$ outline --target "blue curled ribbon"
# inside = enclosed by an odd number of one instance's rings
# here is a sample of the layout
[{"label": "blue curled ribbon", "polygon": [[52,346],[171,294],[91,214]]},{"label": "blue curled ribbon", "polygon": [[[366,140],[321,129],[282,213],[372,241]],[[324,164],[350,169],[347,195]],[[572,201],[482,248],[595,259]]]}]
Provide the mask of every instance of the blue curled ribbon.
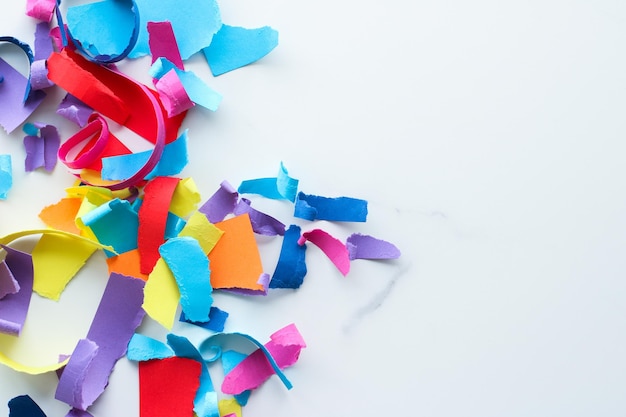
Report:
[{"label": "blue curled ribbon", "polygon": [[56,14],[57,20],[60,31],[62,43],[64,47],[69,45],[69,41],[71,41],[79,52],[91,61],[101,64],[109,64],[118,62],[127,57],[136,45],[139,35],[140,23],[139,12],[135,0],[122,0],[130,3],[134,18],[134,27],[128,44],[124,50],[119,54],[115,55],[111,55],[103,54],[93,55],[82,46],[81,42],[73,37],[64,23],[62,14],[60,10],[61,0],[57,0]]},{"label": "blue curled ribbon", "polygon": [[[0,36],[0,42],[8,42],[13,44],[17,46],[24,51],[29,61],[29,69],[28,80],[23,100],[24,103],[29,98],[31,91],[31,73],[30,68],[34,61],[34,55],[32,50],[30,46],[26,43],[14,37],[8,36]],[[0,73],[0,82],[4,82],[4,76]]]}]

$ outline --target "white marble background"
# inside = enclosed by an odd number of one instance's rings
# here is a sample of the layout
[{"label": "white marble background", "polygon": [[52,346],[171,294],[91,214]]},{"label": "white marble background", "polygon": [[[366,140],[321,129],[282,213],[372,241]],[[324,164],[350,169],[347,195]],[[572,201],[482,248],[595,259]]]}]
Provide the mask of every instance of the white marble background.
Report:
[{"label": "white marble background", "polygon": [[[193,177],[204,197],[209,197],[223,179],[237,186],[242,179],[274,175],[281,159],[305,192],[332,196],[347,195],[369,200],[370,217],[364,225],[320,225],[340,237],[357,230],[394,241],[404,253],[396,262],[356,261],[350,274],[343,278],[314,246],[307,251],[309,271],[304,286],[296,292],[275,292],[266,298],[251,300],[217,294],[215,302],[232,314],[227,330],[246,331],[264,341],[277,328],[294,321],[309,343],[296,366],[285,371],[295,387],[288,392],[275,377],[253,394],[244,416],[503,416],[622,416],[626,409],[625,304],[626,240],[626,118],[626,3],[614,0],[442,1],[349,1],[225,0],[220,3],[225,23],[250,27],[269,25],[280,31],[280,46],[258,64],[212,79],[202,58],[194,56],[188,66],[225,96],[217,113],[194,111],[188,118],[191,157],[184,175]],[[27,341],[17,354],[69,350],[84,334],[104,284],[103,258],[96,255],[57,304],[34,298]],[[0,152],[14,155],[15,185],[7,201],[0,202],[0,234],[41,226],[36,215],[43,206],[57,201],[72,181],[62,165],[52,173],[21,173],[21,133],[1,134]],[[63,416],[68,407],[54,399],[55,375],[25,376],[0,367],[0,409],[13,396],[29,393],[50,416]],[[94,416],[138,416],[136,367],[124,359],[116,366],[109,388],[92,409]],[[0,35],[15,35],[31,43],[34,22],[23,15],[23,1],[11,1],[0,8]],[[287,206],[259,201],[259,206],[286,222],[294,221]],[[52,102],[33,117],[70,129],[53,111]],[[277,253],[276,246],[264,241],[260,247],[270,272]],[[142,75],[147,61],[129,64],[127,69]],[[157,335],[161,330],[149,324],[143,330]],[[1,339],[3,350],[16,341]]]}]

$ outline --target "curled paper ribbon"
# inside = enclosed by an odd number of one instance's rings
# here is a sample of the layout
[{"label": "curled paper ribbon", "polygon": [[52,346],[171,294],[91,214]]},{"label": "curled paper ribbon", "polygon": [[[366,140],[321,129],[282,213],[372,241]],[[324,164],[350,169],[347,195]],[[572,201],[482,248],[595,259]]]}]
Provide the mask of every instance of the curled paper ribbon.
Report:
[{"label": "curled paper ribbon", "polygon": [[[34,229],[14,233],[0,238],[0,245],[8,245],[12,242],[22,237],[40,234],[49,234],[62,235],[72,239],[74,239],[91,244],[95,247],[103,250],[106,247],[99,243],[83,237],[74,234],[53,229]],[[2,352],[0,352],[0,363],[9,367],[19,372],[23,372],[31,375],[40,374],[56,370],[66,365],[69,359],[67,359],[51,364],[36,366],[24,364],[16,361],[10,358]]]},{"label": "curled paper ribbon", "polygon": [[14,37],[8,36],[0,36],[0,42],[8,42],[13,44],[17,46],[24,51],[29,61],[29,71],[28,82],[26,83],[26,87],[23,99],[23,102],[26,102],[30,94],[31,90],[31,79],[30,68],[34,61],[34,55],[31,47],[27,44]]},{"label": "curled paper ribbon", "polygon": [[[166,125],[162,107],[155,94],[144,85],[119,71],[102,67],[98,69],[104,72],[99,75],[107,77],[107,82],[116,84],[116,89],[134,90],[142,98],[135,101],[133,105],[142,105],[152,109],[149,115],[138,114],[132,115],[123,109],[119,113],[108,115],[113,119],[122,124],[133,130],[141,129],[141,135],[150,141],[154,143],[154,148],[144,164],[130,177],[119,182],[102,184],[96,184],[81,175],[81,180],[87,185],[101,186],[114,190],[124,189],[138,184],[153,170],[162,155],[166,140]],[[95,76],[87,70],[88,66],[82,67],[80,56],[65,50],[60,53],[53,53],[49,59],[49,77],[61,87],[68,89],[71,94],[84,92],[80,85],[76,85],[76,76],[86,83],[93,80]],[[72,145],[76,145],[81,141],[96,133],[99,125],[104,130],[105,121],[101,120],[88,129],[86,133],[79,134],[78,138],[72,140]],[[112,102],[105,108],[112,111],[118,111]],[[95,100],[100,96],[86,96],[91,100]],[[74,71],[71,78],[65,71]],[[102,94],[104,100],[111,95]],[[152,120],[144,120],[144,115]],[[133,115],[137,120],[133,123]],[[64,152],[68,148],[63,145]]]},{"label": "curled paper ribbon", "polygon": [[56,15],[59,28],[63,47],[67,47],[70,40],[78,51],[91,61],[101,64],[108,64],[118,62],[127,57],[135,46],[139,35],[140,22],[138,9],[135,0],[123,0],[131,4],[131,10],[134,16],[134,27],[128,44],[124,50],[121,53],[112,55],[102,54],[94,55],[87,51],[79,40],[73,37],[64,22],[62,14],[60,10],[61,0],[57,0]]},{"label": "curled paper ribbon", "polygon": [[[109,131],[107,122],[103,117],[94,113],[89,117],[89,123],[82,129],[62,144],[58,151],[58,159],[68,167],[74,169],[84,169],[91,165],[102,153],[106,146],[107,141],[109,138]],[[96,134],[98,135],[96,140],[90,148],[78,156],[74,159],[69,159],[68,156],[72,150],[85,141]]]}]

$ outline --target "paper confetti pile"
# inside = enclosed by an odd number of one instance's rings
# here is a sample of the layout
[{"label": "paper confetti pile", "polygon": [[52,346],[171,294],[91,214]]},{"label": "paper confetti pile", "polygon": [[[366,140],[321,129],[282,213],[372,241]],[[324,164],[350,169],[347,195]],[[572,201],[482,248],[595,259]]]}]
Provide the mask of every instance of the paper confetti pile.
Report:
[{"label": "paper confetti pile", "polygon": [[[35,367],[19,363],[0,352],[0,362],[20,372],[35,374],[56,371],[59,377],[55,398],[70,405],[68,416],[90,416],[89,409],[105,389],[117,361],[125,356],[139,365],[140,416],[239,416],[252,391],[275,374],[291,389],[283,370],[295,364],[306,342],[293,323],[277,330],[265,344],[244,333],[223,331],[229,314],[213,304],[213,292],[224,291],[245,296],[262,296],[277,288],[300,288],[306,275],[306,242],[314,243],[345,276],[356,259],[396,259],[401,253],[392,243],[369,235],[353,234],[343,242],[318,227],[303,232],[298,224],[287,225],[257,209],[241,194],[252,194],[293,203],[293,217],[310,221],[365,222],[368,214],[367,201],[349,197],[328,197],[303,193],[282,162],[275,177],[245,180],[236,188],[225,181],[203,202],[192,178],[177,178],[187,163],[188,131],[180,131],[187,112],[199,107],[215,112],[222,97],[183,65],[194,54],[203,53],[214,77],[259,60],[278,45],[278,33],[270,27],[250,29],[223,24],[215,0],[107,0],[68,8],[64,17],[58,0],[28,0],[27,14],[36,19],[34,50],[25,42],[7,35],[0,38],[21,48],[31,67],[27,78],[0,58],[0,124],[9,134],[22,125],[26,153],[25,170],[53,170],[59,160],[78,179],[61,200],[42,209],[39,217],[48,228],[22,231],[0,238],[0,332],[19,337],[26,320],[32,293],[57,301],[70,281],[96,251],[103,251],[109,269],[108,283],[88,332],[70,352],[60,353],[58,362]],[[53,87],[67,92],[56,112],[76,124],[76,132],[64,139],[53,124],[27,121]],[[170,333],[163,342],[136,332],[146,318],[172,331],[176,319],[205,328],[208,337],[198,347],[182,336]],[[151,55],[152,89],[119,70],[115,62]],[[257,234],[282,239],[281,252],[272,275],[263,270]],[[108,128],[111,122],[127,128],[153,144],[150,151],[134,152]],[[9,401],[10,416],[45,416],[43,410],[26,394]],[[0,155],[0,199],[10,198],[13,164],[10,155]],[[225,340],[236,339],[251,345],[252,354],[220,349]],[[30,236],[39,237],[31,254],[10,247],[15,240]],[[219,360],[225,377],[216,388],[207,369]]]}]

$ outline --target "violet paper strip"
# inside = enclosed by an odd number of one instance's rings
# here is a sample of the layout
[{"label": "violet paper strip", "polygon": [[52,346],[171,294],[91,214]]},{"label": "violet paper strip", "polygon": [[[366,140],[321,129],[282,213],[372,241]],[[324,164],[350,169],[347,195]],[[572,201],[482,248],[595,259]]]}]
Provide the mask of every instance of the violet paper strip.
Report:
[{"label": "violet paper strip", "polygon": [[25,88],[30,84],[29,80],[0,57],[0,74],[4,77],[4,81],[0,85],[0,125],[4,128],[7,133],[11,133],[15,129],[30,116],[41,103],[46,95],[42,90],[33,91],[29,99],[25,102],[23,101]]},{"label": "violet paper strip", "polygon": [[35,44],[34,61],[31,66],[31,78],[30,82],[32,90],[39,90],[50,87],[54,85],[47,77],[47,72],[46,61],[48,57],[53,51],[52,40],[50,36],[50,30],[48,22],[41,22],[37,24],[35,34]]},{"label": "violet paper strip", "polygon": [[233,214],[238,198],[238,192],[227,181],[224,181],[220,184],[220,188],[197,210],[206,215],[210,223],[216,223],[222,221],[229,214]]},{"label": "violet paper strip", "polygon": [[12,294],[16,294],[20,288],[19,284],[13,275],[11,271],[7,265],[4,259],[0,264],[0,301],[7,295]]},{"label": "violet paper strip", "polygon": [[93,109],[85,104],[77,98],[68,93],[63,99],[57,108],[56,113],[73,122],[80,127],[84,127],[88,122],[90,117],[93,112]]},{"label": "violet paper strip", "polygon": [[395,259],[400,257],[401,253],[397,247],[391,243],[374,237],[369,235],[364,235],[359,233],[355,233],[348,237],[346,244],[349,254],[350,260],[359,259]]},{"label": "violet paper strip", "polygon": [[[128,344],[136,329],[141,322],[145,314],[142,308],[144,281],[112,272],[109,278],[107,285],[86,338],[86,342],[79,343],[79,348],[83,345],[93,343],[96,347],[93,358],[89,360],[84,369],[80,370],[85,361],[78,360],[75,366],[74,354],[70,359],[59,381],[55,397],[80,410],[86,410],[101,395],[108,383],[109,377],[117,361],[126,353]],[[72,373],[67,371],[73,369]]]},{"label": "violet paper strip", "polygon": [[20,290],[14,294],[7,294],[0,302],[0,332],[16,336],[19,336],[23,327],[29,308],[33,288],[34,272],[31,254],[22,252],[4,245],[0,245],[7,252],[5,260],[7,267],[18,282]]},{"label": "violet paper strip", "polygon": [[25,169],[28,173],[43,166],[46,171],[51,172],[56,165],[57,159],[57,153],[60,146],[60,137],[56,128],[52,125],[46,125],[37,123],[34,125],[39,131],[39,136],[31,135],[24,136],[24,145],[26,152]]},{"label": "violet paper strip", "polygon": [[291,224],[285,233],[278,261],[270,283],[270,288],[290,288],[294,289],[299,288],[302,284],[307,272],[307,268],[305,262],[306,246],[298,244],[301,234],[301,230],[299,226]]},{"label": "violet paper strip", "polygon": [[284,235],[285,233],[285,224],[270,216],[251,207],[251,201],[247,199],[242,198],[235,207],[234,212],[235,215],[239,215],[244,213],[248,213],[250,218],[251,224],[254,232],[258,234],[267,236]]}]

